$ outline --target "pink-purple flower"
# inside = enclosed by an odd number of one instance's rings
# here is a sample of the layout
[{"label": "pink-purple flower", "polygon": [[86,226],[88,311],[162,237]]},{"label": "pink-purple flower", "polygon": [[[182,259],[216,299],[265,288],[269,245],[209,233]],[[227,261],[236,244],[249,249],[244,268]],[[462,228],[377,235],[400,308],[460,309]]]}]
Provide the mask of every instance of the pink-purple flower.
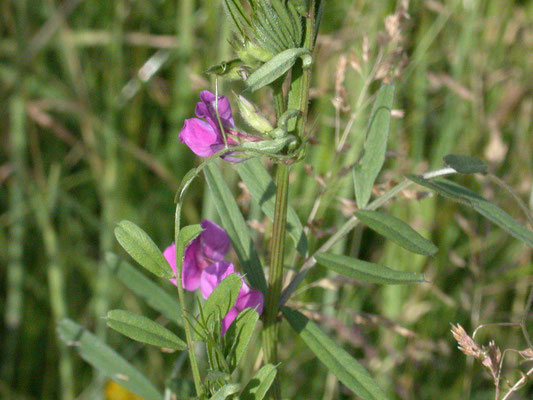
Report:
[{"label": "pink-purple flower", "polygon": [[[242,285],[236,301],[233,307],[221,321],[222,327],[221,332],[223,336],[227,330],[238,315],[241,312],[248,308],[255,308],[260,315],[263,311],[264,303],[263,295],[261,291],[250,288],[242,278]],[[200,288],[203,297],[207,299],[209,296],[222,280],[232,273],[236,273],[233,264],[227,261],[221,261],[212,264],[203,270],[201,279]]]},{"label": "pink-purple flower", "polygon": [[[202,220],[201,225],[204,230],[201,234],[187,245],[185,249],[182,271],[182,285],[185,290],[192,291],[199,289],[206,300],[214,289],[228,275],[236,272],[232,263],[223,260],[229,250],[230,240],[223,228],[209,220]],[[264,298],[260,291],[250,288],[242,278],[242,286],[234,306],[222,320],[222,333],[223,335],[240,312],[247,308],[255,308],[260,315],[263,310]],[[166,248],[163,254],[176,275],[176,252],[175,243]],[[170,279],[172,283],[176,285],[176,279]]]},{"label": "pink-purple flower", "polygon": [[[222,261],[229,250],[230,244],[230,240],[223,228],[210,220],[204,219],[200,224],[204,230],[193,240],[188,244],[185,250],[182,271],[182,285],[185,290],[192,291],[196,290],[200,285],[200,279],[203,270],[211,264],[218,261]],[[165,249],[163,253],[176,275],[176,254],[175,243]],[[176,284],[176,279],[171,279],[172,283]]]},{"label": "pink-purple flower", "polygon": [[237,135],[232,130],[234,126],[231,107],[228,99],[224,96],[219,96],[218,100],[218,104],[216,104],[216,96],[212,93],[208,91],[202,91],[200,94],[201,101],[197,103],[195,113],[198,118],[192,118],[185,120],[184,125],[179,135],[180,142],[184,143],[197,155],[201,157],[208,157],[224,148],[224,141],[216,113],[216,105],[218,106],[218,112],[221,124],[228,134],[227,139],[229,145],[234,145],[238,143],[230,134]]},{"label": "pink-purple flower", "polygon": [[[184,143],[197,155],[201,157],[208,157],[223,149],[225,145],[224,140],[224,132],[228,146],[236,146],[243,141],[254,142],[263,140],[262,138],[240,132],[236,130],[229,101],[225,96],[218,96],[218,103],[214,94],[208,91],[202,91],[200,94],[201,101],[197,103],[195,110],[196,118],[192,118],[185,120],[184,125],[179,135],[180,142]],[[232,162],[239,162],[244,159],[241,157],[236,157],[234,153],[229,153],[222,156],[225,160]],[[220,119],[220,124],[217,116],[217,106]]]}]

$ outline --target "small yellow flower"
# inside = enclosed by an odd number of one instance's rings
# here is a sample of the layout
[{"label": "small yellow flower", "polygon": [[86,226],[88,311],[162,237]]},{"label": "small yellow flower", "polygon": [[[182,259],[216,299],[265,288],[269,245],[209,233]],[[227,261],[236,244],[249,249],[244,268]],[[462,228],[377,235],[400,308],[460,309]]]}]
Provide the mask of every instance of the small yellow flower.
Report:
[{"label": "small yellow flower", "polygon": [[105,400],[144,400],[139,396],[135,395],[117,383],[113,381],[108,381],[105,387]]}]

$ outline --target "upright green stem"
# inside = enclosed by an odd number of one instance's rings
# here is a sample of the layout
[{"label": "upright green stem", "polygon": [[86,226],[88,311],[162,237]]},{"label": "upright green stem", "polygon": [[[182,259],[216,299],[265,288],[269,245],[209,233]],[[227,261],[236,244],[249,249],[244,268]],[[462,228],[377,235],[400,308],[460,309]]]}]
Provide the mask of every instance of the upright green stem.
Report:
[{"label": "upright green stem", "polygon": [[288,199],[288,186],[289,166],[285,165],[279,165],[276,177],[276,184],[277,188],[273,229],[271,243],[271,259],[268,283],[268,290],[266,296],[266,302],[264,323],[263,342],[265,357],[267,362],[272,363],[277,363],[277,340],[279,325],[277,322],[277,317],[283,277],[283,265],[285,245],[286,222]]},{"label": "upright green stem", "polygon": [[176,276],[179,301],[183,318],[189,357],[196,391],[198,397],[203,396],[203,388],[194,346],[194,342],[192,332],[188,315],[185,309],[185,298],[183,289],[181,284],[182,280],[181,276],[182,270],[182,264],[179,260],[180,256],[178,248],[178,237],[180,229],[181,201],[177,202],[175,217],[175,238],[174,236],[176,247],[176,261],[177,267]]},{"label": "upright green stem", "polygon": [[[276,364],[277,362],[277,346],[279,327],[279,323],[277,320],[277,315],[279,311],[279,301],[281,293],[281,288],[283,280],[283,264],[285,249],[286,221],[288,200],[288,186],[289,166],[281,164],[278,168],[275,182],[277,187],[276,194],[275,210],[271,243],[271,262],[270,266],[266,299],[263,334],[262,336],[263,344],[263,350],[266,362]],[[282,81],[280,80],[274,84],[273,88],[274,94],[274,105],[277,119],[286,111],[286,103],[282,88]],[[277,376],[269,392],[270,398],[277,400],[281,400],[281,390]]]},{"label": "upright green stem", "polygon": [[[280,322],[277,317],[279,312],[281,292],[283,281],[283,266],[285,251],[285,245],[288,199],[289,176],[290,164],[279,164],[276,176],[276,193],[275,210],[271,243],[271,259],[266,300],[263,334],[263,349],[266,362],[275,364],[278,362],[277,349]],[[281,80],[273,84],[275,109],[278,119],[288,109],[297,109],[301,112],[294,127],[289,124],[289,129],[295,128],[295,134],[300,138],[304,138],[304,130],[307,112],[310,78],[311,70],[302,68],[302,63],[298,62],[292,70],[291,77],[291,84],[288,96],[288,105],[283,93]],[[311,51],[313,44],[314,21],[313,10],[306,20],[306,36],[304,46]],[[270,398],[274,400],[281,400],[281,390],[277,376],[269,393]],[[314,10],[314,1],[310,8]]]}]

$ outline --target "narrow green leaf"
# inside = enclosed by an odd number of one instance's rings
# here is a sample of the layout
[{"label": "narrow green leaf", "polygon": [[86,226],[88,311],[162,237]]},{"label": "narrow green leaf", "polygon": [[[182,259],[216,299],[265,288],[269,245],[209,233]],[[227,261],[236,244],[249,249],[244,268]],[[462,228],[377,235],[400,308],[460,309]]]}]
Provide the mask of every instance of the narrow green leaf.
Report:
[{"label": "narrow green leaf", "polygon": [[433,255],[439,250],[432,242],[426,239],[404,222],[391,215],[369,210],[358,210],[355,214],[360,221],[380,234],[393,241],[407,250],[418,254],[427,255]]},{"label": "narrow green leaf", "polygon": [[333,270],[338,273],[361,281],[382,284],[399,284],[425,282],[423,275],[418,273],[398,271],[387,268],[387,267],[346,256],[327,253],[321,253],[315,256],[317,263]]},{"label": "narrow green leaf", "polygon": [[248,383],[244,389],[240,396],[240,400],[262,400],[265,396],[268,390],[272,384],[274,380],[277,373],[277,370],[275,366],[271,364],[267,364],[260,368],[254,376]]},{"label": "narrow green leaf", "polygon": [[503,229],[516,238],[522,241],[533,248],[533,232],[528,229],[523,225],[519,223],[503,210],[497,206],[491,203],[478,194],[454,182],[441,178],[432,180],[428,180],[416,175],[407,175],[408,179],[432,190],[443,196],[460,203],[467,205],[486,218]]},{"label": "narrow green leaf", "polygon": [[163,348],[167,348],[175,350],[184,350],[188,345],[172,332],[159,324],[145,317],[126,310],[113,310],[108,312],[107,317],[107,326],[132,339],[141,342]]},{"label": "narrow green leaf", "polygon": [[211,400],[224,400],[228,398],[239,391],[241,389],[241,385],[239,384],[226,384],[215,393],[210,399]]},{"label": "narrow green leaf", "polygon": [[365,400],[386,400],[386,396],[369,374],[359,363],[337,344],[327,335],[320,330],[319,327],[302,314],[287,307],[283,307],[282,310],[284,316],[291,326],[318,358],[328,369],[332,373],[345,385],[358,396]]},{"label": "narrow green leaf", "polygon": [[[271,221],[274,218],[276,189],[275,184],[270,175],[262,163],[259,158],[253,158],[234,165],[253,198],[258,204]],[[307,239],[301,222],[293,208],[289,206],[287,212],[287,229],[289,234],[293,240],[298,251],[304,258],[307,254]]]},{"label": "narrow green leaf", "polygon": [[202,309],[202,313],[205,320],[204,322],[208,322],[213,320],[213,318],[222,319],[234,305],[237,299],[240,290],[242,286],[242,281],[240,276],[234,273],[229,275],[215,288],[206,301]]},{"label": "narrow green leaf", "polygon": [[303,48],[295,48],[283,51],[275,56],[251,74],[246,81],[252,91],[257,90],[273,82],[287,72],[295,63],[298,57],[309,56],[309,51]]},{"label": "narrow green leaf", "polygon": [[355,165],[353,170],[355,193],[358,207],[361,209],[367,205],[370,199],[373,185],[384,163],[390,127],[391,111],[393,103],[394,87],[392,84],[383,84],[379,91],[371,113],[371,117],[369,125],[368,132],[364,146],[364,153],[359,163]]},{"label": "narrow green leaf", "polygon": [[249,308],[239,314],[235,320],[230,326],[224,336],[231,348],[225,353],[228,354],[228,363],[230,368],[230,372],[233,372],[238,365],[247,348],[258,320],[259,319],[259,315],[255,309]]},{"label": "narrow green leaf", "polygon": [[94,335],[70,319],[62,319],[58,326],[58,333],[60,337],[66,344],[75,348],[82,358],[108,378],[116,382],[128,390],[147,400],[162,400],[163,397],[144,375],[130,364],[121,356]]},{"label": "narrow green leaf", "polygon": [[473,174],[478,173],[485,174],[488,172],[488,168],[486,164],[481,160],[477,158],[461,155],[448,154],[443,158],[445,163],[449,166],[454,169],[459,173],[464,174]]},{"label": "narrow green leaf", "polygon": [[181,315],[179,303],[163,289],[130,264],[122,260],[113,253],[108,253],[105,258],[106,263],[118,278],[131,290],[138,296],[144,299],[149,306],[163,315],[170,320],[176,322],[179,326],[183,326],[183,320]]},{"label": "narrow green leaf", "polygon": [[251,285],[255,288],[264,292],[266,289],[266,281],[257,252],[246,223],[232,194],[218,168],[214,165],[208,165],[204,171],[205,177],[223,226],[226,231],[241,262],[244,270]]},{"label": "narrow green leaf", "polygon": [[130,256],[142,266],[157,276],[163,278],[169,279],[175,276],[170,266],[159,249],[146,232],[130,221],[122,220],[115,229],[115,235],[118,241]]}]

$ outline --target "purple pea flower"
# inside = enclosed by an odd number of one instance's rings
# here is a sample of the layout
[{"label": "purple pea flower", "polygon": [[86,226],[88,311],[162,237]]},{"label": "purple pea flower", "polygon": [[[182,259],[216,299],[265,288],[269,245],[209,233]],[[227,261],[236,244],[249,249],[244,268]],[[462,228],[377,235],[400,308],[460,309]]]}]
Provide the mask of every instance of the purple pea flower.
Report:
[{"label": "purple pea flower", "polygon": [[[185,144],[197,155],[201,157],[209,157],[224,148],[224,139],[216,113],[216,96],[212,93],[208,91],[202,91],[200,94],[201,101],[196,104],[195,113],[198,118],[192,118],[185,120],[184,125],[179,135],[180,141]],[[235,146],[244,141],[258,141],[263,140],[262,138],[238,132],[234,129],[235,125],[233,120],[231,106],[228,99],[224,96],[218,96],[218,112],[221,124],[226,133],[227,142],[229,146]],[[232,157],[230,153],[221,157],[230,162],[239,162],[243,160],[242,158]]]},{"label": "purple pea flower", "polygon": [[[185,143],[196,155],[202,157],[208,157],[220,150],[224,148],[224,139],[217,118],[215,105],[216,99],[215,95],[208,91],[202,91],[200,94],[201,101],[197,103],[195,113],[198,118],[193,118],[185,120],[184,125],[179,135],[180,142]],[[234,126],[231,107],[228,99],[224,96],[219,96],[218,101],[218,111],[220,118],[221,124],[228,134],[238,135],[235,132],[231,131]],[[236,145],[237,141],[232,137],[227,135],[228,145]]]},{"label": "purple pea flower", "polygon": [[[239,313],[248,308],[256,308],[257,312],[261,315],[264,305],[264,299],[261,291],[250,288],[242,278],[242,285],[236,301],[233,307],[222,320],[221,334],[224,335]],[[206,300],[219,283],[230,274],[235,272],[233,264],[227,261],[220,261],[212,264],[203,270],[201,277],[200,289],[203,296]]]},{"label": "purple pea flower", "polygon": [[[196,290],[200,286],[202,271],[215,262],[222,261],[229,250],[230,244],[230,240],[224,229],[219,226],[215,223],[206,219],[200,223],[203,229],[199,236],[189,243],[185,249],[184,258],[182,269],[182,285],[185,290],[192,291]],[[176,275],[176,250],[174,243],[166,248],[163,254]],[[177,285],[176,279],[170,279],[173,284]]]}]

